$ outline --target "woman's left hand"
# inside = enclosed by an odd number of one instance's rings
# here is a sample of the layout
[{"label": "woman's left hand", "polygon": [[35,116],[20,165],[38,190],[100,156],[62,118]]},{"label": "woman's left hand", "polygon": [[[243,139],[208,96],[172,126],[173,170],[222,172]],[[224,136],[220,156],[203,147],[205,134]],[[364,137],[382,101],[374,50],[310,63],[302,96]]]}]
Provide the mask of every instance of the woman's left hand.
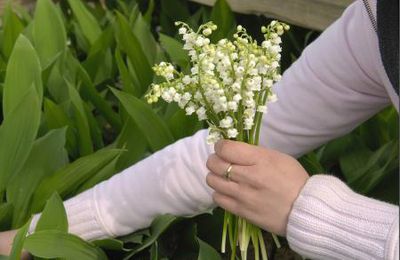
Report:
[{"label": "woman's left hand", "polygon": [[[279,235],[286,235],[286,228],[290,211],[295,200],[309,177],[308,173],[304,169],[293,157],[273,150],[269,150],[261,147],[240,142],[227,140],[222,140],[215,144],[215,154],[210,155],[207,161],[207,168],[211,171],[207,176],[207,184],[215,190],[213,197],[215,203],[228,211],[244,218],[256,225],[264,229]],[[225,174],[231,163],[230,179],[226,178]]]}]

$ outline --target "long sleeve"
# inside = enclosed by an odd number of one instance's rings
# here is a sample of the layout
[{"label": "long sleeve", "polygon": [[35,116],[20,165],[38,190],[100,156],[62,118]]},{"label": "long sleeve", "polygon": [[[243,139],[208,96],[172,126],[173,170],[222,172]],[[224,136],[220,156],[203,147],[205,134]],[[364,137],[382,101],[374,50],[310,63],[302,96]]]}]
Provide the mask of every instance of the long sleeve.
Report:
[{"label": "long sleeve", "polygon": [[[130,167],[122,172],[86,191],[68,200],[64,204],[66,209],[69,226],[69,231],[87,240],[91,240],[124,235],[149,226],[154,218],[162,214],[171,214],[181,216],[188,216],[206,211],[214,206],[211,195],[212,191],[206,184],[205,177],[208,171],[206,167],[206,160],[213,151],[213,147],[206,143],[207,130],[201,130],[193,136],[180,140]],[[39,216],[35,215],[30,229],[32,233]]]},{"label": "long sleeve", "polygon": [[[265,117],[261,145],[298,156],[338,136],[346,134],[359,124],[392,102],[398,110],[398,98],[384,71],[379,54],[378,41],[365,8],[360,0],[350,6],[341,17],[304,51],[301,57],[287,70],[282,79],[275,87],[279,102],[269,105],[269,112]],[[310,178],[297,199],[290,214],[287,230],[287,237],[290,247],[299,253],[312,259],[398,259],[399,207],[356,194],[338,179],[330,176],[318,175]]]},{"label": "long sleeve", "polygon": [[293,156],[299,156],[337,137],[347,133],[392,102],[398,110],[399,99],[388,79],[381,61],[378,45],[378,40],[362,1],[357,1],[346,9],[343,15],[304,50],[301,56],[284,74],[281,81],[274,86],[279,101],[269,105],[268,112],[264,117],[260,144],[264,146],[284,152]]},{"label": "long sleeve", "polygon": [[365,197],[354,192],[338,179],[332,176],[322,175],[314,175],[308,181],[295,202],[291,211],[287,228],[287,238],[291,248],[302,255],[312,259],[360,259],[364,260],[371,259],[381,259],[392,260],[399,259],[399,207]]}]

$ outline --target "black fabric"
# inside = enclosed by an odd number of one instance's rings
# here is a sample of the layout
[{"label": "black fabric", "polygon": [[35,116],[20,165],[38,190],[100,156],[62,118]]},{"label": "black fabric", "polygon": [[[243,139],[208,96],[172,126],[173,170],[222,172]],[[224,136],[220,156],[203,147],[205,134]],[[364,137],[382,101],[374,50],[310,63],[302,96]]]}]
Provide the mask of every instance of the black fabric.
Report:
[{"label": "black fabric", "polygon": [[379,44],[380,52],[384,67],[389,79],[397,94],[399,95],[399,0],[377,0],[377,21]]}]

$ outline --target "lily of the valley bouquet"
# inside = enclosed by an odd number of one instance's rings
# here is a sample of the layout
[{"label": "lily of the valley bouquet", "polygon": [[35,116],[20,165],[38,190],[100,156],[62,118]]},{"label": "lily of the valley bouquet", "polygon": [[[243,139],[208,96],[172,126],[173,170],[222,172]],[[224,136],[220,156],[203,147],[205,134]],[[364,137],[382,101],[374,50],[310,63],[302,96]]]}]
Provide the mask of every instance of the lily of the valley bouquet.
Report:
[{"label": "lily of the valley bouquet", "polygon": [[[208,144],[212,144],[223,138],[235,140],[258,145],[262,115],[267,112],[267,103],[276,101],[276,97],[271,88],[276,81],[280,80],[281,36],[290,26],[274,20],[266,27],[260,28],[265,38],[260,45],[250,36],[242,26],[237,26],[237,31],[233,36],[233,41],[226,39],[219,40],[216,44],[210,42],[209,36],[218,27],[211,22],[201,25],[197,31],[192,30],[187,24],[180,22],[176,23],[183,38],[184,44],[183,48],[188,51],[191,63],[190,74],[185,74],[178,70],[170,63],[163,62],[153,67],[156,75],[163,77],[165,81],[158,84],[153,84],[146,98],[149,103],[155,103],[161,98],[167,102],[176,102],[180,108],[185,110],[187,115],[197,114],[198,120],[206,120],[209,126]],[[253,244],[256,259],[260,259],[260,251],[262,259],[268,259],[261,230],[245,220],[225,211],[221,252],[225,252],[227,237],[232,250],[232,259],[235,259],[236,245],[240,248],[242,259],[246,259],[249,242]],[[275,241],[279,246],[279,240],[274,236]]]}]

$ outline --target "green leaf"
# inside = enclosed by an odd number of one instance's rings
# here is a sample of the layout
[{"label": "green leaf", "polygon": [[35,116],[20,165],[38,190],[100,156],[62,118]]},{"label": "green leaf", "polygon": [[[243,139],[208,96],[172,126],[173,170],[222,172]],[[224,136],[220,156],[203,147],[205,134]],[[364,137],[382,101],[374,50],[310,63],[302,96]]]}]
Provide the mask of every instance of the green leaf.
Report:
[{"label": "green leaf", "polygon": [[85,241],[74,235],[55,230],[48,230],[44,231],[38,231],[27,237],[25,241],[24,248],[34,255],[39,257],[48,258],[63,258],[67,260],[91,260],[95,259],[102,260],[107,258],[103,251],[99,249],[91,243]]},{"label": "green leaf", "polygon": [[0,205],[0,230],[8,230],[11,228],[12,216],[13,210],[13,206],[12,204],[7,202]]},{"label": "green leaf", "polygon": [[117,12],[116,20],[117,22],[116,35],[119,47],[126,53],[134,69],[140,83],[140,87],[143,93],[146,91],[151,82],[153,77],[153,73],[149,62],[144,52],[138,39],[133,33],[126,18],[122,14]]},{"label": "green leaf", "polygon": [[7,200],[14,205],[13,224],[13,228],[19,228],[29,217],[31,212],[29,210],[32,197],[37,187],[42,179],[52,174],[67,163],[68,158],[64,149],[66,129],[61,129],[52,130],[44,136],[34,142],[34,144],[28,157],[20,172],[15,173],[9,184],[7,187]]},{"label": "green leaf", "polygon": [[[93,84],[89,76],[83,67],[75,57],[69,55],[69,66],[73,68],[76,72],[77,81],[81,83],[81,87],[80,92],[81,95],[84,100],[89,100],[102,114],[111,125],[119,132],[122,126],[120,119],[117,114],[113,110],[111,104],[101,96]],[[68,78],[71,83],[75,81],[72,79]]]},{"label": "green leaf", "polygon": [[172,62],[184,69],[188,66],[189,62],[189,58],[187,53],[183,48],[183,44],[174,38],[171,37],[164,34],[160,33],[159,38],[161,45],[165,51],[166,51]]},{"label": "green leaf", "polygon": [[108,80],[113,77],[114,70],[113,65],[112,54],[110,48],[114,42],[114,33],[111,25],[106,29],[92,46],[90,49],[89,55],[82,65],[90,76],[94,84],[98,84],[104,81]]},{"label": "green leaf", "polygon": [[144,53],[146,56],[149,63],[150,64],[154,64],[156,56],[157,50],[159,47],[155,39],[154,38],[150,28],[150,25],[146,22],[141,14],[138,9],[138,11],[135,21],[133,25],[133,34],[138,37],[137,38],[141,46],[141,50],[145,50]]},{"label": "green leaf", "polygon": [[77,189],[76,193],[79,193],[84,191],[93,187],[97,184],[112,177],[117,171],[116,170],[116,165],[119,159],[120,155],[118,155],[108,164],[103,168],[96,173],[89,179],[84,183]]},{"label": "green leaf", "polygon": [[62,198],[72,194],[79,186],[103,168],[107,166],[116,157],[123,151],[114,149],[103,149],[84,157],[82,157],[75,161],[67,165],[48,178],[44,179],[37,189],[34,195],[32,209],[36,212],[40,211],[47,199],[56,191],[59,193]]},{"label": "green leaf", "polygon": [[8,114],[0,128],[0,191],[4,190],[8,183],[11,176],[17,173],[21,169],[29,155],[38,131],[40,120],[40,105],[36,90],[32,87],[20,98],[20,102],[14,105],[15,109]]},{"label": "green leaf", "polygon": [[120,51],[117,49],[115,53],[115,57],[116,61],[119,71],[122,82],[122,86],[124,91],[135,96],[139,97],[141,93],[141,91],[138,87],[140,86],[138,81],[134,81],[134,80],[131,76],[128,69],[125,64],[121,55]]},{"label": "green leaf", "polygon": [[73,130],[74,130],[73,123],[69,116],[64,111],[61,105],[58,105],[49,99],[44,98],[44,116],[46,124],[48,129],[54,129],[61,128],[66,126],[68,127],[66,135],[66,148],[70,157],[74,158],[78,156],[78,143],[77,138]]},{"label": "green leaf", "polygon": [[49,200],[48,200],[44,209],[36,226],[35,232],[46,230],[57,230],[61,232],[68,233],[68,224],[66,212],[62,200],[58,194],[54,193]]},{"label": "green leaf", "polygon": [[299,161],[308,173],[313,175],[314,174],[319,174],[324,173],[326,172],[324,168],[319,161],[315,152],[311,152],[303,156],[299,159]]},{"label": "green leaf", "polygon": [[109,238],[110,239],[105,239],[93,241],[93,244],[104,249],[112,250],[117,251],[127,251],[129,250],[124,248],[124,243],[120,240]]},{"label": "green leaf", "polygon": [[214,41],[224,38],[228,38],[230,33],[235,26],[235,19],[231,9],[226,0],[217,0],[214,5],[211,15],[211,19],[218,27],[218,28],[213,34],[211,38]]},{"label": "green leaf", "polygon": [[355,169],[351,172],[344,172],[350,186],[359,193],[366,194],[378,185],[384,177],[390,174],[394,171],[398,172],[399,162],[398,154],[399,144],[398,140],[392,141],[383,146],[379,149],[371,154],[369,157],[365,157],[366,160],[361,168]]},{"label": "green leaf", "polygon": [[96,19],[85,6],[83,1],[69,0],[68,1],[68,2],[75,16],[84,35],[92,46],[101,34],[101,29]]},{"label": "green leaf", "polygon": [[35,47],[38,53],[43,70],[53,63],[59,54],[60,55],[66,48],[66,31],[60,14],[55,6],[52,1],[48,0],[38,0],[36,6],[35,15],[33,25],[33,36]]},{"label": "green leaf", "polygon": [[93,145],[90,133],[88,120],[86,116],[86,112],[84,106],[84,104],[79,94],[75,88],[68,81],[67,84],[69,89],[69,93],[72,104],[73,110],[73,118],[75,122],[75,126],[78,131],[78,137],[79,151],[81,156],[87,155],[93,153]]},{"label": "green leaf", "polygon": [[154,11],[155,6],[155,2],[154,0],[150,0],[148,4],[148,7],[143,17],[145,21],[149,24],[151,24],[152,15]]},{"label": "green leaf", "polygon": [[4,55],[7,59],[10,55],[13,49],[15,42],[20,34],[24,29],[24,25],[21,20],[12,9],[11,7],[11,3],[10,2],[6,4],[6,6],[4,10],[2,23],[3,31],[3,35],[1,43],[2,43],[2,51]]},{"label": "green leaf", "polygon": [[29,220],[17,233],[13,241],[13,245],[9,258],[11,260],[20,260],[21,258],[21,254],[23,249],[24,243],[26,239],[26,235],[28,231],[30,226],[31,220]]},{"label": "green leaf", "polygon": [[3,114],[5,118],[21,101],[21,100],[27,92],[29,88],[33,86],[36,90],[39,103],[41,103],[43,92],[41,77],[41,69],[39,60],[33,47],[29,41],[25,36],[21,35],[16,42],[7,67],[6,75],[3,92]]},{"label": "green leaf", "polygon": [[167,123],[176,141],[177,140],[192,135],[202,128],[202,123],[198,121],[197,117],[195,115],[189,116],[186,115],[184,110],[177,108],[176,112],[169,118],[168,117]]},{"label": "green leaf", "polygon": [[221,260],[221,257],[219,253],[211,246],[200,239],[201,238],[196,237],[197,242],[198,240],[199,246],[199,251],[198,260]]},{"label": "green leaf", "polygon": [[164,121],[156,114],[154,112],[151,107],[139,99],[131,95],[112,89],[113,93],[115,94],[122,104],[125,109],[137,125],[140,130],[141,130],[153,151],[156,151],[166,146],[174,141],[173,137]]},{"label": "green leaf", "polygon": [[138,127],[136,123],[131,119],[127,119],[123,128],[115,142],[117,148],[126,149],[127,151],[121,155],[117,163],[116,170],[120,171],[132,165],[144,157],[148,146],[146,139],[144,135]]},{"label": "green leaf", "polygon": [[[124,260],[130,259],[130,257],[141,251],[146,248],[150,247],[156,240],[173,222],[177,220],[177,217],[170,215],[163,215],[154,219],[151,225],[150,230],[150,236],[146,238],[143,242],[144,243],[140,245],[134,249],[124,257]],[[126,242],[130,242],[125,240],[124,240]]]}]

